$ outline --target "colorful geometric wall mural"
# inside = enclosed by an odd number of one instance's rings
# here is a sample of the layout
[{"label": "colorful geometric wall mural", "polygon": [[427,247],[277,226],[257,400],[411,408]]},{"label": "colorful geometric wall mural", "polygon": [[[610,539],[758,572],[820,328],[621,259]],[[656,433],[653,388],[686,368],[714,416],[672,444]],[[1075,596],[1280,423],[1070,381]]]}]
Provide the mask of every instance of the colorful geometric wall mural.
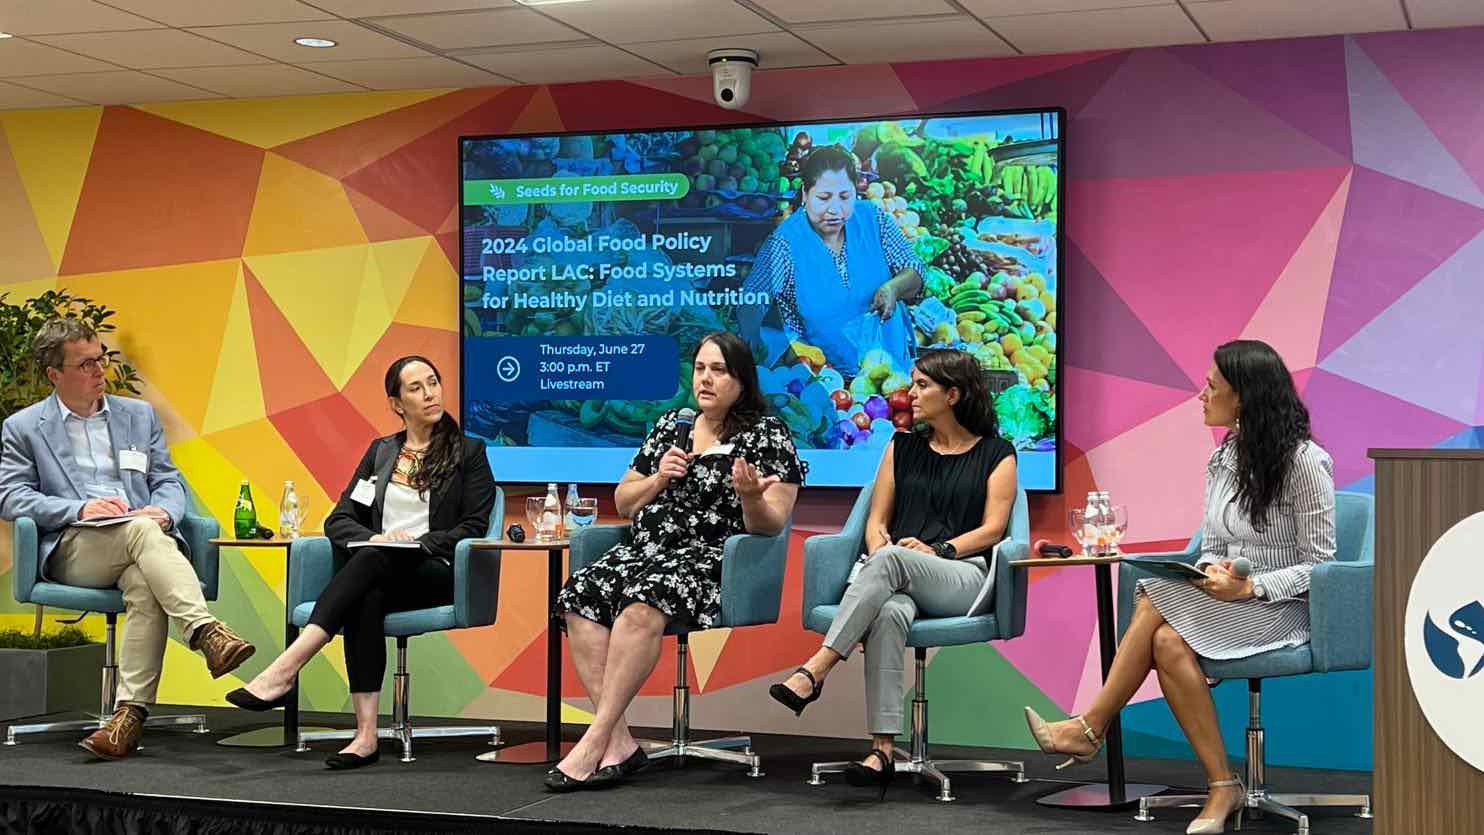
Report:
[{"label": "colorful geometric wall mural", "polygon": [[[238,480],[249,479],[262,509],[274,504],[283,480],[292,478],[320,520],[371,436],[394,430],[379,383],[390,358],[419,351],[456,374],[456,138],[461,135],[1061,105],[1069,112],[1065,324],[1066,496],[1031,500],[1037,534],[1064,540],[1066,508],[1096,486],[1130,507],[1133,547],[1179,545],[1199,522],[1204,460],[1215,442],[1194,400],[1215,344],[1241,335],[1269,339],[1294,368],[1342,488],[1370,490],[1368,446],[1480,446],[1484,438],[1484,236],[1484,102],[1473,89],[1484,74],[1484,30],[1469,29],[1037,57],[762,72],[749,114],[715,109],[706,78],[0,113],[0,291],[21,297],[61,286],[118,307],[119,343],[143,375],[198,508],[228,523]],[[936,741],[1029,747],[1020,705],[1061,713],[1083,708],[1098,685],[1092,576],[1082,568],[1035,573],[1026,636],[1006,644],[944,650],[930,661]],[[796,720],[765,699],[766,685],[818,646],[798,621],[804,537],[839,526],[852,495],[807,490],[797,515],[781,622],[775,626],[703,633],[691,641],[697,727],[859,737],[864,699],[850,664],[824,697],[832,704]],[[418,638],[411,651],[420,713],[538,720],[544,685],[543,561],[505,558],[499,622],[490,628]],[[1358,672],[1272,683],[1266,707],[1271,762],[1366,769],[1370,766],[1370,675]],[[264,649],[241,673],[253,675],[281,642],[283,560],[272,551],[224,552],[218,613]],[[1151,682],[1124,715],[1131,753],[1189,756],[1176,725]],[[238,679],[213,680],[179,642],[171,644],[162,701],[216,705]],[[302,693],[309,709],[349,708],[338,647],[308,667]],[[630,716],[639,725],[667,726],[674,657],[667,651]],[[1241,685],[1216,690],[1233,755],[1240,755]],[[565,715],[580,722],[589,706],[568,666]],[[29,624],[32,611],[11,601],[5,576],[0,625]]]}]

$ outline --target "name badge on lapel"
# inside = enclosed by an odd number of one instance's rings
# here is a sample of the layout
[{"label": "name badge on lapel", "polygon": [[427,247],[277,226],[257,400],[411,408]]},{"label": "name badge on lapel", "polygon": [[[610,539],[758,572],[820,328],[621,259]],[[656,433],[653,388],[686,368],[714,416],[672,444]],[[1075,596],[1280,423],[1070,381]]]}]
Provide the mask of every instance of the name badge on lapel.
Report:
[{"label": "name badge on lapel", "polygon": [[350,497],[352,501],[365,506],[370,506],[373,502],[375,498],[375,493],[374,476],[372,480],[359,480],[353,489]]},{"label": "name badge on lapel", "polygon": [[717,444],[710,447],[698,454],[697,458],[715,455],[727,456],[731,455],[734,450],[734,445],[731,443]]},{"label": "name badge on lapel", "polygon": [[118,466],[121,471],[130,470],[142,473],[148,472],[148,455],[144,452],[132,448],[118,451]]}]

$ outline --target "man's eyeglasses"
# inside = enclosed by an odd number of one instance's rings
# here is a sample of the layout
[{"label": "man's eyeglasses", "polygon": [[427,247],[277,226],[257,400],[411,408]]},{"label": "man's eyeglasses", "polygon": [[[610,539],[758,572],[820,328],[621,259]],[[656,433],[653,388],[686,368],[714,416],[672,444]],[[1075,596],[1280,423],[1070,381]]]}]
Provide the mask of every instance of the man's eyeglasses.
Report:
[{"label": "man's eyeglasses", "polygon": [[86,358],[75,364],[63,363],[63,367],[76,367],[88,375],[101,370],[106,371],[110,365],[110,361],[107,355],[103,354],[95,357]]}]

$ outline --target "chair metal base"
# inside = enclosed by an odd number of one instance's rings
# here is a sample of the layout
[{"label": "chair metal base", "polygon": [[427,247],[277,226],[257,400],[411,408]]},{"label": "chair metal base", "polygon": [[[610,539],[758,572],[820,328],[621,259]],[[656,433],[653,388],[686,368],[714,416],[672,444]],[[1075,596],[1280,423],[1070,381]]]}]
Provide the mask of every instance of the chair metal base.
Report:
[{"label": "chair metal base", "polygon": [[[14,746],[19,744],[17,737],[24,735],[63,732],[94,731],[104,727],[112,714],[105,716],[94,715],[91,719],[16,725],[7,726],[4,746]],[[208,733],[205,716],[200,714],[187,714],[185,715],[155,716],[149,717],[143,723],[146,728],[194,726],[192,732],[200,734]]]},{"label": "chair metal base", "polygon": [[[1246,730],[1246,765],[1245,784],[1248,788],[1244,807],[1248,818],[1260,818],[1269,813],[1296,822],[1295,835],[1310,835],[1309,817],[1296,807],[1359,807],[1356,817],[1367,819],[1373,818],[1370,795],[1269,793],[1265,783],[1265,732],[1261,725],[1261,679],[1250,679],[1248,683],[1249,697],[1249,723]],[[1207,792],[1183,795],[1160,795],[1140,798],[1136,821],[1155,820],[1149,810],[1155,808],[1186,807],[1202,807],[1209,796]]]},{"label": "chair metal base", "polygon": [[[500,730],[498,726],[390,727],[377,729],[377,738],[395,740],[400,743],[402,751],[400,761],[406,763],[414,762],[416,758],[412,754],[412,739],[490,736],[490,746],[500,745]],[[338,740],[350,740],[356,736],[355,730],[331,730],[333,731],[300,732],[295,750],[300,753],[310,751],[308,743],[317,741]]]},{"label": "chair metal base", "polygon": [[[1012,773],[1012,783],[1027,783],[1023,761],[977,760],[933,760],[928,753],[928,702],[925,688],[926,648],[918,647],[915,651],[915,697],[912,703],[910,755],[896,748],[893,756],[896,772],[913,774],[918,783],[924,778],[935,780],[939,788],[937,799],[943,803],[955,800],[947,774],[967,772]],[[850,762],[812,763],[809,785],[824,785],[821,774],[843,772]]]},{"label": "chair metal base", "polygon": [[734,736],[700,741],[681,739],[668,742],[653,740],[640,740],[639,744],[643,747],[650,760],[675,758],[678,765],[683,765],[686,757],[739,764],[748,766],[747,776],[757,778],[764,776],[765,772],[761,770],[761,758],[752,751],[750,736]]},{"label": "chair metal base", "polygon": [[[937,799],[942,802],[951,802],[957,798],[952,792],[950,773],[976,772],[981,773],[1009,773],[1013,775],[1012,782],[1021,783],[1030,781],[1025,775],[1023,762],[1017,761],[973,760],[937,760],[929,759],[915,760],[897,748],[894,752],[895,772],[912,774],[919,783],[923,778],[934,780],[939,788]],[[825,785],[822,774],[843,772],[852,761],[812,763],[810,780],[805,781],[810,785]]]},{"label": "chair metal base", "polygon": [[[1366,819],[1372,818],[1369,795],[1279,794],[1269,794],[1264,791],[1249,791],[1245,805],[1248,817],[1258,818],[1265,814],[1272,814],[1296,822],[1295,835],[1310,835],[1309,817],[1296,807],[1321,807],[1354,806],[1361,807],[1355,816]],[[1203,794],[1165,795],[1141,798],[1135,819],[1141,821],[1153,821],[1154,817],[1149,810],[1155,808],[1190,807],[1198,808],[1204,805],[1209,795]]]},{"label": "chair metal base", "polygon": [[[415,761],[412,743],[414,738],[431,738],[491,736],[491,746],[500,744],[500,729],[496,726],[461,726],[413,727],[410,722],[410,675],[407,670],[407,637],[398,636],[397,641],[397,664],[394,681],[392,726],[376,730],[378,739],[395,739],[401,744],[401,762],[410,763]],[[329,740],[349,740],[355,737],[355,730],[307,731],[300,730],[295,752],[307,752],[309,742]]]}]

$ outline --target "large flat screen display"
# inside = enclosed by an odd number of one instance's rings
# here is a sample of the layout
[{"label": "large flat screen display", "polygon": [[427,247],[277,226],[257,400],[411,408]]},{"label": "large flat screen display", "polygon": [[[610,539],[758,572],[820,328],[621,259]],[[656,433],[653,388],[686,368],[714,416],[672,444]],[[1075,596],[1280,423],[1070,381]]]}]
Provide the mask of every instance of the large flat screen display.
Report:
[{"label": "large flat screen display", "polygon": [[910,426],[909,372],[916,355],[931,348],[956,347],[976,356],[994,394],[1001,432],[1018,450],[1020,481],[1028,491],[1060,489],[1058,329],[1064,113],[1048,110],[563,135],[465,137],[460,140],[462,243],[462,415],[464,430],[486,442],[496,475],[504,481],[617,482],[655,418],[669,409],[692,406],[690,361],[702,336],[718,329],[738,333],[753,347],[765,396],[792,432],[812,485],[856,486],[870,482],[890,435]]}]

